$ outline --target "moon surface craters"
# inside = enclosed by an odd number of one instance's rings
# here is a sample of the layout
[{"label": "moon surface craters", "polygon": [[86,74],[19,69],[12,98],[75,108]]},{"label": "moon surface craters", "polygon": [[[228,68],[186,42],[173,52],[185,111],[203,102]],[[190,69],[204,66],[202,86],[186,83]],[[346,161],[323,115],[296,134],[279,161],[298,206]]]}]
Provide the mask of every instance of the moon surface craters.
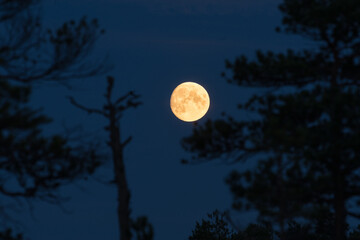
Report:
[{"label": "moon surface craters", "polygon": [[172,94],[170,102],[171,108],[176,117],[184,121],[190,122],[195,121],[199,119],[205,115],[208,110],[210,103],[209,95],[204,88],[200,85],[196,83],[190,82],[185,82],[176,87]]}]

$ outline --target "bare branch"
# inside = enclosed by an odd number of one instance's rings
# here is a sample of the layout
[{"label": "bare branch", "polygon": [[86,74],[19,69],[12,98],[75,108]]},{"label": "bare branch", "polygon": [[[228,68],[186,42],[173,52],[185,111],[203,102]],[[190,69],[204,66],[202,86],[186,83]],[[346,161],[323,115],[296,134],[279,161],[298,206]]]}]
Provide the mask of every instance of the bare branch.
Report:
[{"label": "bare branch", "polygon": [[68,97],[68,100],[69,98],[71,104],[80,109],[85,111],[89,114],[96,113],[104,116],[107,117],[107,114],[103,111],[96,109],[88,108],[76,102],[74,98],[72,97]]},{"label": "bare branch", "polygon": [[121,145],[122,149],[123,148],[131,142],[132,138],[132,136],[129,136]]},{"label": "bare branch", "polygon": [[128,93],[123,96],[119,97],[114,104],[115,105],[116,105],[122,102],[128,98],[134,95],[133,91],[129,91]]},{"label": "bare branch", "polygon": [[356,218],[360,219],[360,214],[359,213],[355,213],[348,211],[347,210],[348,215],[353,217]]}]

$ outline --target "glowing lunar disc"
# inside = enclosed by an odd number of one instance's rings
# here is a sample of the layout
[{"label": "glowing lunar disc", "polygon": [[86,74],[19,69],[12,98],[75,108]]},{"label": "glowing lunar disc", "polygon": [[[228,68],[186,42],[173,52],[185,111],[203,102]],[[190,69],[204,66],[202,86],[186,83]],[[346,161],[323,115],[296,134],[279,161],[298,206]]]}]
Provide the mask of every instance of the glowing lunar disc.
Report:
[{"label": "glowing lunar disc", "polygon": [[208,94],[206,90],[200,85],[196,83],[192,82],[184,82],[176,87],[171,95],[170,104],[171,109],[175,116],[181,120],[188,122],[190,122],[198,120],[204,116],[208,110],[210,105],[210,99]]}]

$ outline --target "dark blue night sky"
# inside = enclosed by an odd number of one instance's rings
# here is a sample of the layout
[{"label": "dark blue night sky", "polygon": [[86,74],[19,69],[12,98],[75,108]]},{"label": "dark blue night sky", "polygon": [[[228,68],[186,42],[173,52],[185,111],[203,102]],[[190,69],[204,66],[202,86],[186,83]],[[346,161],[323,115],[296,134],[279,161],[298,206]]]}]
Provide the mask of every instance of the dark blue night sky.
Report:
[{"label": "dark blue night sky", "polygon": [[[187,156],[180,144],[180,140],[191,133],[193,124],[179,121],[172,113],[169,106],[170,94],[179,83],[190,80],[201,84],[208,90],[211,100],[210,111],[201,121],[219,117],[223,111],[236,115],[236,105],[244,101],[256,90],[236,87],[227,84],[220,75],[224,68],[224,59],[233,59],[242,53],[252,57],[256,49],[282,51],[288,48],[311,47],[299,38],[275,33],[274,28],[280,24],[281,17],[277,7],[280,1],[265,0],[114,0],[45,0],[42,5],[43,19],[47,26],[56,27],[66,20],[77,19],[84,15],[98,18],[101,26],[105,28],[106,34],[100,39],[94,54],[95,59],[107,56],[114,68],[108,74],[115,77],[115,94],[121,95],[132,89],[142,95],[143,106],[134,110],[129,110],[121,122],[123,138],[131,134],[134,139],[125,152],[127,176],[131,190],[133,215],[147,215],[155,228],[155,240],[184,240],[189,236],[196,221],[215,209],[224,210],[231,207],[231,196],[223,180],[230,169],[246,167],[241,165],[225,166],[218,162],[194,166],[182,165],[179,160]],[[39,240],[118,239],[115,187],[101,182],[111,181],[113,174],[110,160],[108,165],[101,168],[94,178],[64,187],[61,192],[70,199],[64,203],[63,208],[40,202],[33,203],[32,217],[26,209],[20,215],[23,228],[29,238]],[[46,133],[62,133],[65,126],[70,127],[81,126],[84,135],[104,142],[107,138],[104,128],[106,121],[100,117],[89,115],[72,106],[65,97],[72,94],[81,104],[101,108],[106,84],[105,75],[92,78],[72,81],[73,90],[54,84],[35,85],[32,105],[44,108],[45,113],[54,118],[54,122],[47,127]],[[238,215],[239,224],[243,226],[249,221],[249,214]],[[105,143],[102,151],[110,153]]]}]

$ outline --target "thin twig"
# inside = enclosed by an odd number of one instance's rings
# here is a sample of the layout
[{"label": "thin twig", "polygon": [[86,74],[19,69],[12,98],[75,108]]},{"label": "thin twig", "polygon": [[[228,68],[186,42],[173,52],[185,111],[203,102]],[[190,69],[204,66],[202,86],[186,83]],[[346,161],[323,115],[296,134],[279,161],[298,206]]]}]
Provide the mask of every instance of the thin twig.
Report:
[{"label": "thin twig", "polygon": [[96,113],[102,115],[106,117],[108,115],[105,112],[97,109],[88,108],[76,102],[74,98],[69,96],[68,98],[70,101],[70,103],[76,107],[85,111],[89,114]]}]

